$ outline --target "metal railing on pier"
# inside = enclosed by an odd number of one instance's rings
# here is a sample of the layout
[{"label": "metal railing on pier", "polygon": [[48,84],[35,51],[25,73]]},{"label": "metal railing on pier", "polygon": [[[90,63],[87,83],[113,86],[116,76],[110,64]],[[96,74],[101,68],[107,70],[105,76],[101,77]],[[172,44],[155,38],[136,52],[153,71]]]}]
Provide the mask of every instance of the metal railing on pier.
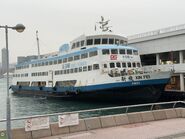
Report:
[{"label": "metal railing on pier", "polygon": [[[185,101],[173,101],[169,102],[163,102],[155,103],[141,104],[135,105],[121,106],[113,107],[101,108],[95,109],[83,110],[68,112],[57,113],[40,115],[27,116],[23,117],[12,118],[11,121],[16,123],[11,125],[14,127],[24,127],[24,120],[34,118],[45,117],[49,117],[51,123],[57,121],[59,115],[61,115],[77,113],[79,114],[80,119],[92,117],[96,117],[100,116],[111,115],[127,113],[136,112],[146,111],[150,111],[162,109],[167,109],[171,108],[184,107],[185,105]],[[1,123],[4,123],[5,125],[6,119],[1,119],[0,122],[0,125],[2,125]],[[4,128],[0,126],[0,129]]]}]

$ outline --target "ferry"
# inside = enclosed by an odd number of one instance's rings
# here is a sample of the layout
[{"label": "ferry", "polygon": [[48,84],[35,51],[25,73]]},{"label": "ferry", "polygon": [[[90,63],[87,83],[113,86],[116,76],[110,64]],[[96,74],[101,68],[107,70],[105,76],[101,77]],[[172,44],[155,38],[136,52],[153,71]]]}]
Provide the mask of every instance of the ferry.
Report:
[{"label": "ferry", "polygon": [[117,99],[125,101],[150,102],[157,101],[163,91],[165,86],[169,81],[172,74],[172,70],[166,71],[157,70],[153,71],[144,71],[141,62],[138,49],[127,45],[127,38],[114,34],[107,25],[109,21],[104,21],[103,16],[102,19],[99,23],[101,31],[103,32],[90,35],[82,35],[69,43],[61,46],[58,53],[52,56],[48,56],[40,58],[27,62],[21,64],[17,64],[13,76],[11,88],[15,94],[20,94],[35,95],[47,97],[64,98],[68,97],[77,98],[91,98],[96,99],[100,98],[107,99]]}]

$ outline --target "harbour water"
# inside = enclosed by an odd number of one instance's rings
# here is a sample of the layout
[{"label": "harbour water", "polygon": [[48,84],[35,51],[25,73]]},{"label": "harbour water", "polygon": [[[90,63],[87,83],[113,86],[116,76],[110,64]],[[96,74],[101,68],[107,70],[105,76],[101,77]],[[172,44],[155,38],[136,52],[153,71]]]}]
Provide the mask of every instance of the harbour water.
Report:
[{"label": "harbour water", "polygon": [[[19,117],[26,116],[43,114],[47,114],[54,113],[71,111],[89,109],[99,108],[117,106],[122,105],[122,104],[106,102],[99,102],[91,101],[93,102],[85,101],[77,101],[69,100],[49,99],[41,97],[34,97],[21,96],[13,95],[11,91],[10,89],[11,108],[11,117]],[[0,119],[2,119],[6,118],[6,95],[7,97],[6,90],[6,79],[0,79]]]}]

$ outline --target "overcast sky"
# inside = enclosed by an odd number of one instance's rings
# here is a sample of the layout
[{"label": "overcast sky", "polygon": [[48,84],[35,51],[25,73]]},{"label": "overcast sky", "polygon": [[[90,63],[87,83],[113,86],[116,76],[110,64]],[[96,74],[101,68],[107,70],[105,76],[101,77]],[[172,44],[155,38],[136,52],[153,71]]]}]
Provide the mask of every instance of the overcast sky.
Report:
[{"label": "overcast sky", "polygon": [[[26,26],[26,30],[22,33],[18,33],[12,30],[9,30],[9,42],[10,62],[16,62],[17,56],[36,55],[37,53],[37,48],[35,34],[36,30],[40,31],[39,32],[40,44],[41,50],[41,54],[57,51],[60,46],[64,43],[68,42],[85,33],[89,33],[93,32],[95,22],[99,20],[101,15],[106,18],[111,19],[111,24],[113,28],[114,33],[117,33],[126,36],[153,30],[185,23],[185,0],[0,0],[0,25],[6,25],[13,26],[18,23],[22,23]],[[5,45],[4,30],[0,28],[0,48],[2,49]]]}]

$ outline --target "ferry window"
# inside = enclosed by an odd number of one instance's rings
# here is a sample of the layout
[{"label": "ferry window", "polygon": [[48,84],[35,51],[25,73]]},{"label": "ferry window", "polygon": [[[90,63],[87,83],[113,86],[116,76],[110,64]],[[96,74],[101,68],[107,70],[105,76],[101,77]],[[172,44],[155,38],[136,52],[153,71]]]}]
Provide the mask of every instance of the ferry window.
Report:
[{"label": "ferry window", "polygon": [[118,45],[119,45],[119,39],[115,39],[115,44]]},{"label": "ferry window", "polygon": [[77,42],[76,45],[77,48],[80,47],[80,42]]},{"label": "ferry window", "polygon": [[36,73],[38,74],[38,76],[42,75],[39,73],[41,72]]},{"label": "ferry window", "polygon": [[68,60],[68,62],[73,61],[73,57],[69,57]]},{"label": "ferry window", "polygon": [[80,55],[76,55],[75,57],[74,55],[74,60],[79,60],[80,59]]},{"label": "ferry window", "polygon": [[125,49],[119,49],[119,54],[125,54]]},{"label": "ferry window", "polygon": [[98,53],[97,51],[91,51],[93,52],[89,52],[89,57],[95,56],[99,54]]},{"label": "ferry window", "polygon": [[110,63],[110,68],[115,68],[115,63]]},{"label": "ferry window", "polygon": [[44,66],[44,64],[46,63],[42,62],[42,66]]},{"label": "ferry window", "polygon": [[38,63],[38,66],[41,66],[41,63]]},{"label": "ferry window", "polygon": [[124,68],[126,67],[126,63],[124,61],[122,64],[123,69]]},{"label": "ferry window", "polygon": [[69,74],[69,70],[68,68],[66,73]]},{"label": "ferry window", "polygon": [[137,67],[141,67],[140,63],[137,63]]},{"label": "ferry window", "polygon": [[70,69],[70,73],[73,73],[73,69]]},{"label": "ferry window", "polygon": [[132,50],[131,49],[127,49],[127,53],[128,55],[132,55]]},{"label": "ferry window", "polygon": [[60,74],[63,74],[63,70],[60,70]]},{"label": "ferry window", "polygon": [[116,67],[120,68],[121,66],[120,62],[117,62],[116,65]]},{"label": "ferry window", "polygon": [[91,71],[92,70],[92,66],[90,64],[88,67],[88,71]]},{"label": "ferry window", "polygon": [[82,72],[82,67],[79,67],[79,72]]},{"label": "ferry window", "polygon": [[93,64],[93,70],[95,70],[99,69],[99,64]]},{"label": "ferry window", "polygon": [[61,64],[62,63],[62,59],[59,59],[58,62],[58,64]]},{"label": "ferry window", "polygon": [[93,39],[88,39],[87,41],[87,45],[93,45]]},{"label": "ferry window", "polygon": [[138,55],[138,51],[137,50],[133,50],[133,54],[136,55]]},{"label": "ferry window", "polygon": [[81,54],[81,59],[87,58],[88,57],[88,53],[83,53],[85,54]]},{"label": "ferry window", "polygon": [[136,67],[136,63],[132,63],[132,67]]},{"label": "ferry window", "polygon": [[94,40],[95,42],[94,43],[95,45],[100,44],[101,44],[101,39],[96,39]]},{"label": "ferry window", "polygon": [[63,63],[66,63],[67,62],[67,58],[64,58],[63,61]]},{"label": "ferry window", "polygon": [[124,45],[124,40],[120,40],[120,45]]},{"label": "ferry window", "polygon": [[118,54],[118,50],[116,49],[111,49],[111,54]]},{"label": "ferry window", "polygon": [[64,74],[68,73],[66,72],[68,71],[64,70]]},{"label": "ferry window", "polygon": [[114,44],[114,39],[113,38],[109,38],[109,44]]},{"label": "ferry window", "polygon": [[[34,67],[34,64],[32,64],[32,67]],[[17,70],[17,67],[16,68]]]},{"label": "ferry window", "polygon": [[75,68],[74,71],[76,74],[78,72],[78,68]]},{"label": "ferry window", "polygon": [[54,61],[49,61],[49,65],[52,65],[52,62]]},{"label": "ferry window", "polygon": [[103,64],[103,67],[106,68],[107,68],[107,64]]},{"label": "ferry window", "polygon": [[87,66],[84,66],[83,69],[83,71],[87,71]]},{"label": "ferry window", "polygon": [[75,43],[72,44],[72,49],[76,48],[75,47]]},{"label": "ferry window", "polygon": [[103,55],[106,55],[110,53],[109,50],[110,49],[103,49],[102,52]]},{"label": "ferry window", "polygon": [[55,75],[58,75],[58,71],[55,71]]},{"label": "ferry window", "polygon": [[46,60],[45,65],[48,65],[48,61],[47,62]]},{"label": "ferry window", "polygon": [[81,46],[84,46],[84,42],[86,41],[82,40],[81,42]]},{"label": "ferry window", "polygon": [[131,67],[131,63],[129,62],[127,63],[128,67]]},{"label": "ferry window", "polygon": [[57,64],[57,60],[56,61],[55,59],[54,64]]},{"label": "ferry window", "polygon": [[108,44],[108,39],[106,38],[102,38],[102,44]]}]

